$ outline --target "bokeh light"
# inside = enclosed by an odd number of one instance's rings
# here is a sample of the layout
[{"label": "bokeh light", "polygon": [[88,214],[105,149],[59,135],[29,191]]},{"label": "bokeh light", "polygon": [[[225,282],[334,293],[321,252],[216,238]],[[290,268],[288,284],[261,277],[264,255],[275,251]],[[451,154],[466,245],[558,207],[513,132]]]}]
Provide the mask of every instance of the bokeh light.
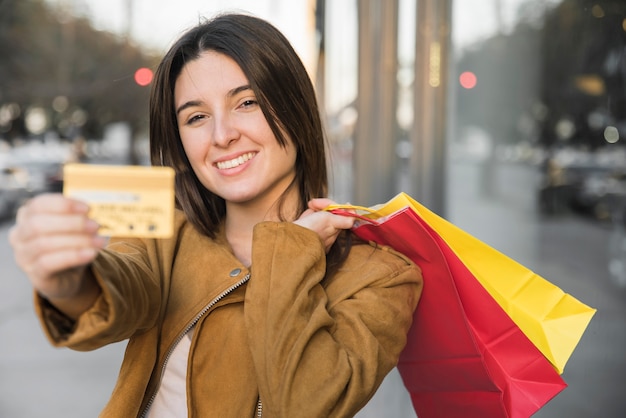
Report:
[{"label": "bokeh light", "polygon": [[135,73],[134,78],[136,83],[141,86],[146,86],[150,84],[153,78],[153,72],[151,69],[144,67],[138,69]]},{"label": "bokeh light", "polygon": [[468,89],[473,89],[477,84],[477,78],[476,76],[473,72],[469,71],[465,71],[460,75],[459,80],[460,83],[463,88]]},{"label": "bokeh light", "polygon": [[604,131],[604,139],[609,143],[615,143],[619,141],[619,132],[617,128],[613,126],[607,126]]}]

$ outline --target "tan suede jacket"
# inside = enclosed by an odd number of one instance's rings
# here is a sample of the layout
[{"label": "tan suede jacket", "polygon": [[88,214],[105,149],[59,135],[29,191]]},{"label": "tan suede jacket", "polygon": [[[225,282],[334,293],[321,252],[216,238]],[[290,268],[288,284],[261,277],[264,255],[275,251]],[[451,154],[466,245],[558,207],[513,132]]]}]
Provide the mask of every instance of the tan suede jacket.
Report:
[{"label": "tan suede jacket", "polygon": [[386,375],[397,364],[422,288],[421,271],[408,259],[390,249],[364,244],[354,245],[347,260],[333,276],[325,277],[325,254],[323,244],[315,232],[291,223],[264,222],[254,228],[251,270],[247,269],[234,256],[223,235],[214,240],[200,234],[178,213],[175,238],[165,240],[113,240],[93,264],[93,272],[104,292],[95,305],[74,324],[66,327],[46,301],[38,298],[37,309],[49,339],[57,346],[66,346],[78,350],[92,350],[112,342],[129,340],[117,383],[101,417],[141,417],[152,400],[169,353],[187,330],[195,326],[190,353],[187,380],[188,417],[202,418],[255,417],[351,417],[367,403]]}]

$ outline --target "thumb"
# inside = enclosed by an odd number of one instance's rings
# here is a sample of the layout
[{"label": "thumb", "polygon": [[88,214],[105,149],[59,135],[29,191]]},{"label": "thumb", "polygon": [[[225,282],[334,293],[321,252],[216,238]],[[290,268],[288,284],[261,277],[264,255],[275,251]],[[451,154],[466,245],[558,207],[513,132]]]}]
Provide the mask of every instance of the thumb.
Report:
[{"label": "thumb", "polygon": [[335,204],[336,203],[332,200],[327,198],[314,198],[316,199],[311,199],[308,203],[308,207],[313,210],[318,211],[324,210],[324,209],[330,205]]}]

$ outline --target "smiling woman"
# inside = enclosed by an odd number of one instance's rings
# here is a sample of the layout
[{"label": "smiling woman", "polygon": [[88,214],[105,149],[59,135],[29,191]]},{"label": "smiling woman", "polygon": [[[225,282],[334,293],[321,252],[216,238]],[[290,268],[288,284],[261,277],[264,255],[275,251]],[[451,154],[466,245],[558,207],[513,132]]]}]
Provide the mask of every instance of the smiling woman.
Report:
[{"label": "smiling woman", "polygon": [[[296,150],[292,139],[285,136],[283,145],[278,141],[266,119],[246,76],[236,62],[224,54],[213,52],[204,52],[196,59],[188,63],[176,81],[175,94],[179,130],[183,147],[195,174],[204,187],[225,200],[228,212],[233,213],[238,205],[263,213],[293,184],[296,177]],[[291,206],[287,212],[289,216],[302,210]],[[245,254],[244,258],[249,261],[250,255]],[[292,193],[296,191],[292,186]]]},{"label": "smiling woman", "polygon": [[36,291],[36,308],[48,337],[54,345],[88,351],[122,340],[129,340],[115,389],[101,417],[263,416],[280,417],[300,416],[303,410],[311,417],[351,417],[364,407],[396,364],[403,348],[422,289],[421,271],[414,263],[394,250],[358,240],[350,231],[355,219],[323,210],[334,202],[327,197],[326,141],[313,85],[303,64],[286,37],[267,21],[245,14],[223,14],[190,28],[174,43],[156,69],[150,103],[150,146],[153,165],[172,167],[176,173],[175,188],[177,209],[172,239],[114,237],[108,242],[97,235],[98,226],[89,216],[87,204],[56,194],[37,196],[22,208],[10,236],[16,259]]}]

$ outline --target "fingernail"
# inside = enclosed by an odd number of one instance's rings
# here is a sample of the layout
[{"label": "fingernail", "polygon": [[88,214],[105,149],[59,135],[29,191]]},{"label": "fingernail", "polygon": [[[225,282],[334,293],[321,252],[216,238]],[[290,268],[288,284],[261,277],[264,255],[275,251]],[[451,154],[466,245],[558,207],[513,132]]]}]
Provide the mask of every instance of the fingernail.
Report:
[{"label": "fingernail", "polygon": [[87,219],[85,223],[85,228],[89,231],[95,232],[99,229],[99,225],[95,220],[91,219]]},{"label": "fingernail", "polygon": [[74,201],[73,204],[73,210],[80,213],[87,213],[89,212],[89,208],[88,204],[85,203],[80,201]]},{"label": "fingernail", "polygon": [[110,237],[102,236],[99,235],[95,237],[93,241],[95,246],[102,249],[103,248],[104,248],[107,246],[110,239]]}]

